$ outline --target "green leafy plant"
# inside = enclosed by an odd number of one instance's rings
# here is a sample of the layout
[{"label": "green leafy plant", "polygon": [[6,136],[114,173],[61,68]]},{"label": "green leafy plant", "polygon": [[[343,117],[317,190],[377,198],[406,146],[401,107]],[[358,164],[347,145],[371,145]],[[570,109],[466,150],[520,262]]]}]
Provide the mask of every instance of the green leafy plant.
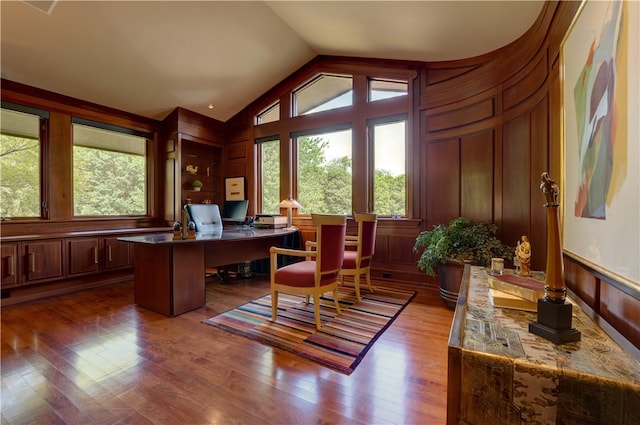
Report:
[{"label": "green leafy plant", "polygon": [[452,219],[448,226],[442,225],[436,225],[432,230],[421,232],[417,237],[413,248],[414,252],[422,252],[418,261],[418,267],[429,275],[435,276],[438,265],[445,264],[449,261],[466,262],[487,266],[493,257],[508,258],[513,258],[514,249],[502,243],[495,235],[497,228],[497,224],[474,222],[463,217]]},{"label": "green leafy plant", "polygon": [[203,184],[200,180],[195,180],[194,182],[193,180],[192,187],[195,188],[200,188],[204,185]]}]

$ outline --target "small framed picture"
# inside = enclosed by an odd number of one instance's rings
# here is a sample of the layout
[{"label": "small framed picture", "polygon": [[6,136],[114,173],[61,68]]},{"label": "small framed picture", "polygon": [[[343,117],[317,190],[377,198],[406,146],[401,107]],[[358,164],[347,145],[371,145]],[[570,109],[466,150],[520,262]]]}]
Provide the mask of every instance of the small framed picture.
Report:
[{"label": "small framed picture", "polygon": [[230,201],[235,200],[245,200],[245,177],[234,177],[232,178],[225,178],[225,199]]}]

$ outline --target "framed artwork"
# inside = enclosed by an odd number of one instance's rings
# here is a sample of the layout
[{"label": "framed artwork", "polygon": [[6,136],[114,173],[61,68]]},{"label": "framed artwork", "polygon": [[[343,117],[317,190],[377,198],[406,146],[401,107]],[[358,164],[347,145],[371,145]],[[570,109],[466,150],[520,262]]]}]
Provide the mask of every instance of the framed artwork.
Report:
[{"label": "framed artwork", "polygon": [[245,200],[245,193],[244,188],[245,186],[244,181],[245,181],[244,177],[235,177],[231,178],[225,178],[225,200],[231,201],[236,200]]},{"label": "framed artwork", "polygon": [[638,29],[640,18],[640,3],[632,1],[583,1],[578,12],[561,45],[563,132],[563,180],[562,189],[563,247],[565,253],[614,281],[640,292],[640,116],[639,103],[640,35]]}]

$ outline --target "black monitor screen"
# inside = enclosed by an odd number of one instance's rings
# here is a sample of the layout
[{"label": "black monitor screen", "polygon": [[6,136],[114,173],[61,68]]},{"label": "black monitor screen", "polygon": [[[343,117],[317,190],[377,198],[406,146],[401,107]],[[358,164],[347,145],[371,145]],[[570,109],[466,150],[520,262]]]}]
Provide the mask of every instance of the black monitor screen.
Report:
[{"label": "black monitor screen", "polygon": [[245,221],[248,208],[248,200],[242,200],[238,201],[225,201],[223,207],[223,215],[222,220],[228,222],[242,223]]}]

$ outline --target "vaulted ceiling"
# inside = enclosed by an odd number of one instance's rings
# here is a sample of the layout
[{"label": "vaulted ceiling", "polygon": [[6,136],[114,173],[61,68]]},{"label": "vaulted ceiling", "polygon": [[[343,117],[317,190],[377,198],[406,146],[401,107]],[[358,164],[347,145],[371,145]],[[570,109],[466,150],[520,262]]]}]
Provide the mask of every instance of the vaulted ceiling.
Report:
[{"label": "vaulted ceiling", "polygon": [[6,79],[155,119],[162,119],[177,106],[225,121],[317,55],[330,55],[422,61],[439,61],[466,58],[489,52],[512,42],[530,28],[542,9],[543,1],[150,1],[4,1],[0,2],[1,26],[1,76]]}]

